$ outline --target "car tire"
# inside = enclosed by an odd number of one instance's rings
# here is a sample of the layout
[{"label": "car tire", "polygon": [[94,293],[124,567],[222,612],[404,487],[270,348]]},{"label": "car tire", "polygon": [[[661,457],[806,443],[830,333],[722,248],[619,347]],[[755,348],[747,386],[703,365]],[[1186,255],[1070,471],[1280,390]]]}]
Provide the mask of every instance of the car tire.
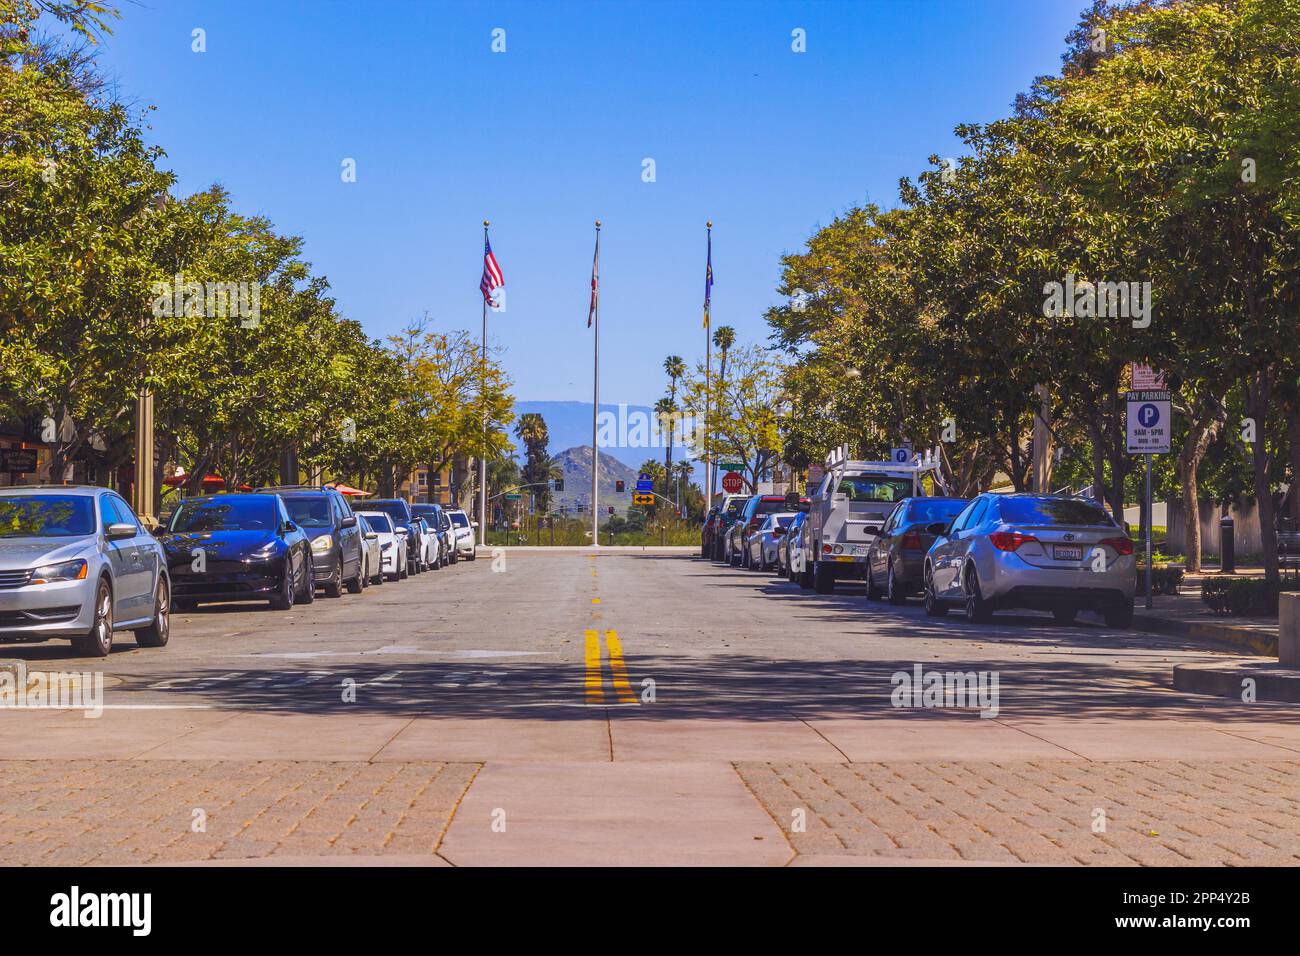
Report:
[{"label": "car tire", "polygon": [[409,578],[410,574],[410,567],[409,562],[402,564],[398,572],[398,579],[403,580]]},{"label": "car tire", "polygon": [[329,580],[324,583],[323,588],[325,596],[329,598],[340,598],[343,588],[343,564],[342,557],[339,557],[335,571],[336,573]]},{"label": "car tire", "polygon": [[1078,615],[1078,608],[1058,608],[1052,610],[1053,617],[1056,623],[1065,625],[1073,623]]},{"label": "car tire", "polygon": [[298,589],[296,578],[293,571],[291,558],[285,556],[285,570],[282,578],[282,582],[278,593],[270,598],[269,605],[272,610],[281,611],[292,609]]},{"label": "car tire", "polygon": [[[352,594],[360,594],[364,587],[363,579],[364,569],[359,561],[358,571],[355,577],[345,582],[348,592]],[[340,577],[342,573],[342,559],[340,559]]]},{"label": "car tire", "polygon": [[472,561],[476,560],[477,544],[476,544],[474,549],[469,552],[466,556],[466,560]]},{"label": "car tire", "polygon": [[964,590],[966,594],[965,611],[967,621],[971,623],[986,623],[992,618],[992,610],[989,604],[983,597],[977,574],[972,566],[968,565],[964,578]]},{"label": "car tire", "polygon": [[882,596],[882,591],[876,587],[870,564],[870,559],[869,557],[865,573],[866,585],[866,596],[868,600],[875,601],[879,601]]},{"label": "car tire", "polygon": [[948,612],[949,608],[945,603],[939,600],[935,594],[931,573],[928,567],[925,572],[923,605],[926,615],[930,617],[944,617]]},{"label": "car tire", "polygon": [[149,625],[134,631],[137,645],[143,647],[164,647],[168,643],[170,627],[170,592],[166,578],[160,576],[155,592],[155,607],[153,619]]},{"label": "car tire", "polygon": [[810,589],[813,585],[813,576],[811,571],[805,562],[804,569],[796,573],[796,583],[803,589]]},{"label": "car tire", "polygon": [[102,658],[107,657],[111,651],[113,634],[113,602],[111,586],[106,579],[100,579],[96,589],[93,624],[89,631],[72,639],[72,646],[80,656]]},{"label": "car tire", "polygon": [[306,569],[300,593],[295,597],[295,603],[304,605],[314,603],[315,597],[314,561],[309,555],[306,562]]},{"label": "car tire", "polygon": [[835,586],[835,579],[828,564],[824,562],[815,562],[812,577],[814,591],[819,594],[830,594],[834,592]]},{"label": "car tire", "polygon": [[457,548],[453,548],[449,553],[448,560],[449,564],[454,565],[459,561],[459,553]]},{"label": "car tire", "polygon": [[1106,626],[1110,628],[1130,628],[1133,620],[1133,608],[1131,604],[1123,604],[1106,610],[1103,615]]},{"label": "car tire", "polygon": [[898,585],[892,562],[891,561],[888,568],[885,592],[885,596],[888,603],[894,606],[901,606],[905,604],[906,600],[905,592]]}]

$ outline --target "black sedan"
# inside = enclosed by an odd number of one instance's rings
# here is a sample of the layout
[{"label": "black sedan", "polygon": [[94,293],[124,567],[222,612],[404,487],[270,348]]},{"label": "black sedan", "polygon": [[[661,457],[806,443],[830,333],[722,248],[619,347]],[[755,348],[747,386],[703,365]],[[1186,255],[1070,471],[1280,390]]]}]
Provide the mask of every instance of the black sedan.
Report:
[{"label": "black sedan", "polygon": [[866,565],[867,596],[874,601],[883,596],[892,604],[902,604],[908,595],[921,592],[923,584],[924,556],[934,542],[936,526],[949,524],[969,503],[968,499],[940,497],[917,497],[902,499],[886,520],[881,531],[868,550]]},{"label": "black sedan", "polygon": [[305,532],[290,518],[282,499],[277,494],[223,494],[187,499],[180,503],[160,538],[164,546],[173,587],[173,605],[179,610],[191,609],[200,601],[231,601],[268,600],[272,609],[285,610],[297,603],[312,603],[314,594],[311,542]]}]

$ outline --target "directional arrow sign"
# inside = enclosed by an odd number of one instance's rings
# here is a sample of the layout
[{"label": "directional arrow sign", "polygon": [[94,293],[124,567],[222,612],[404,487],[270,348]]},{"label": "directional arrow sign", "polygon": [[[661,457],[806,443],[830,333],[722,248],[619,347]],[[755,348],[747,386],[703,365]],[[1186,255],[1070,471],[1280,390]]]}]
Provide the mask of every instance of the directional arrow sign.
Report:
[{"label": "directional arrow sign", "polygon": [[653,494],[633,494],[633,503],[637,505],[649,505],[653,504],[654,500]]}]

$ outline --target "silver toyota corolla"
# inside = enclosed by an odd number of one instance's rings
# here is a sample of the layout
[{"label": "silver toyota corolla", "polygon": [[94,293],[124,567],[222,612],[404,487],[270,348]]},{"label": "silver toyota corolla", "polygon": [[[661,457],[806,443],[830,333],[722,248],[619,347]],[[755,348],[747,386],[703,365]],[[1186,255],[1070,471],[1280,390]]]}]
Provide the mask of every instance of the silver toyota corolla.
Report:
[{"label": "silver toyota corolla", "polygon": [[924,570],[925,608],[933,616],[943,615],[952,605],[963,605],[970,621],[986,621],[996,609],[1017,607],[1050,610],[1059,622],[1070,622],[1082,608],[1100,611],[1109,627],[1125,627],[1131,625],[1136,578],[1133,542],[1101,506],[1080,498],[1025,494],[984,494],[975,498],[947,527],[930,529],[939,535],[926,555]]},{"label": "silver toyota corolla", "polygon": [[141,525],[128,503],[111,490],[88,486],[31,486],[0,489],[0,640],[38,641],[54,638],[71,639],[75,651],[83,656],[104,657],[111,651],[114,630],[134,630],[138,645],[162,647],[169,639],[170,582],[162,545]]}]

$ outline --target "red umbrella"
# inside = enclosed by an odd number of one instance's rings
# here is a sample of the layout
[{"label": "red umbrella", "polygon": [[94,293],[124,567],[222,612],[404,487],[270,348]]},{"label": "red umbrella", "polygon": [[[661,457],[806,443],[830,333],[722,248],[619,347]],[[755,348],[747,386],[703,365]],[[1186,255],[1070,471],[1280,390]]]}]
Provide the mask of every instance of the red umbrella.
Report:
[{"label": "red umbrella", "polygon": [[353,487],[342,483],[335,483],[331,486],[341,493],[346,496],[360,496],[367,497],[372,495],[373,493],[359,489]]},{"label": "red umbrella", "polygon": [[[203,478],[202,484],[205,489],[223,488],[226,484],[225,479],[213,474],[209,474]],[[164,479],[163,483],[169,486],[176,487],[182,486],[187,481],[188,476],[184,471],[180,471],[180,473]]]}]

